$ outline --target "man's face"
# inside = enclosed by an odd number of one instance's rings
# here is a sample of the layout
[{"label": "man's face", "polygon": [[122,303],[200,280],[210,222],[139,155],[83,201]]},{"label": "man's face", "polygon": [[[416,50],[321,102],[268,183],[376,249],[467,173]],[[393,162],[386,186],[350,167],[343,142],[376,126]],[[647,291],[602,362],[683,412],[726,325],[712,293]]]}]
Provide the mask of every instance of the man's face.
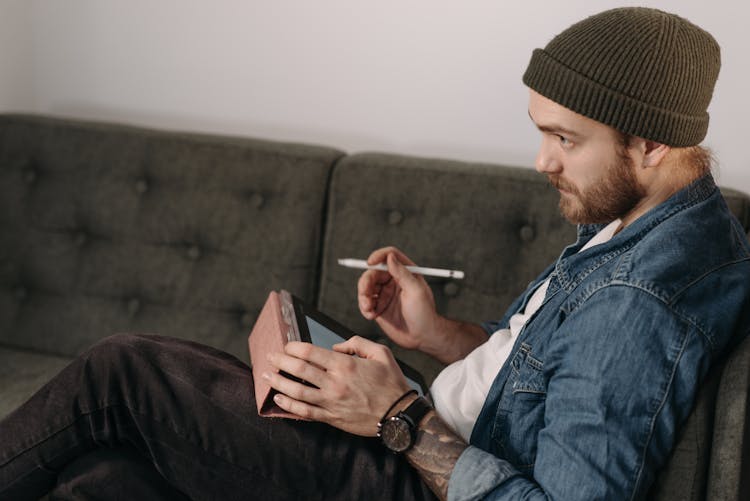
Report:
[{"label": "man's face", "polygon": [[537,171],[547,174],[550,181],[560,192],[560,210],[565,218],[575,224],[608,223],[627,214],[643,199],[645,192],[636,177],[632,160],[614,129],[576,113],[531,90],[529,104],[529,115],[542,134],[542,142],[535,162]]}]

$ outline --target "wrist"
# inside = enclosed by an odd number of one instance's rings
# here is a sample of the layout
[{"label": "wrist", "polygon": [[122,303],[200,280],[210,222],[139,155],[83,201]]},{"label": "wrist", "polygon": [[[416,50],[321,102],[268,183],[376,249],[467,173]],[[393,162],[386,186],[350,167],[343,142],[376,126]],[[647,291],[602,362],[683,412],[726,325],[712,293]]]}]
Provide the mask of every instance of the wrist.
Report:
[{"label": "wrist", "polygon": [[462,322],[454,320],[438,315],[433,325],[433,330],[423,337],[426,341],[420,350],[445,364],[451,363],[462,358],[467,354],[463,346],[465,339],[466,324]]},{"label": "wrist", "polygon": [[402,409],[403,402],[408,400],[410,403],[417,395],[417,390],[413,389],[409,389],[396,398],[385,412],[380,419],[378,423],[378,431],[381,425],[387,418],[391,417],[396,414]]},{"label": "wrist", "polygon": [[416,391],[401,400],[390,409],[383,417],[382,421],[397,415],[402,412],[406,409],[420,396]]},{"label": "wrist", "polygon": [[[395,453],[404,453],[413,447],[417,440],[419,427],[424,418],[432,411],[433,407],[425,397],[416,395],[411,392],[407,392],[410,403],[406,404],[407,397],[403,397],[387,411],[384,417],[378,424],[378,436],[389,450]],[[401,409],[394,413],[395,408]]]},{"label": "wrist", "polygon": [[421,341],[417,349],[427,354],[437,358],[436,354],[442,353],[449,345],[450,338],[451,324],[455,322],[444,317],[436,313],[435,318],[431,326],[426,329],[421,336]]},{"label": "wrist", "polygon": [[446,365],[464,358],[477,347],[487,341],[488,335],[482,327],[477,324],[453,320],[439,316],[435,324],[434,333],[431,337],[429,346],[421,350]]}]

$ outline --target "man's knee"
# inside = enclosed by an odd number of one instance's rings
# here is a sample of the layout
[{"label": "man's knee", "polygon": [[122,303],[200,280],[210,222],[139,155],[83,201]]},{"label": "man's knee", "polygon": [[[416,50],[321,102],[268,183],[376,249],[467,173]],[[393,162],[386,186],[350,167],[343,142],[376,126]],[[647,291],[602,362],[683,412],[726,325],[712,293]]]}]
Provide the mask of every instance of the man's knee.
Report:
[{"label": "man's knee", "polygon": [[115,369],[125,363],[132,363],[140,359],[146,359],[153,350],[155,342],[151,336],[141,334],[119,333],[104,338],[100,340],[93,345],[83,354],[83,358],[87,361],[89,365],[107,370]]}]

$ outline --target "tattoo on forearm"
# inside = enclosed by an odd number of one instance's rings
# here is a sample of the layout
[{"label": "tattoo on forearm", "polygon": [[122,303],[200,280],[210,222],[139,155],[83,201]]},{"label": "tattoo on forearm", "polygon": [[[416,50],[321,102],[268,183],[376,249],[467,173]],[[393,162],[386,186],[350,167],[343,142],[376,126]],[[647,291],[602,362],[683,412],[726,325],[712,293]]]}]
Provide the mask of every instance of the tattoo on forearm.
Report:
[{"label": "tattoo on forearm", "polygon": [[468,445],[443,423],[433,410],[424,419],[420,425],[415,445],[406,454],[408,461],[417,470],[424,481],[433,492],[442,500],[447,499],[448,484],[452,470],[458,458]]}]

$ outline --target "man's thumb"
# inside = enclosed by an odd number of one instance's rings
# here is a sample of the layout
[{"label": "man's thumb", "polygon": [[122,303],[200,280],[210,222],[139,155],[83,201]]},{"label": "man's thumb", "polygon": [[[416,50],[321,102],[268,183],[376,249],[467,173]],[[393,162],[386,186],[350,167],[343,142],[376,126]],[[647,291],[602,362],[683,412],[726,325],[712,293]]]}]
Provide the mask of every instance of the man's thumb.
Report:
[{"label": "man's thumb", "polygon": [[411,286],[415,284],[417,280],[415,276],[399,261],[394,253],[389,253],[387,257],[387,264],[389,273],[393,276],[397,283],[403,288]]}]

